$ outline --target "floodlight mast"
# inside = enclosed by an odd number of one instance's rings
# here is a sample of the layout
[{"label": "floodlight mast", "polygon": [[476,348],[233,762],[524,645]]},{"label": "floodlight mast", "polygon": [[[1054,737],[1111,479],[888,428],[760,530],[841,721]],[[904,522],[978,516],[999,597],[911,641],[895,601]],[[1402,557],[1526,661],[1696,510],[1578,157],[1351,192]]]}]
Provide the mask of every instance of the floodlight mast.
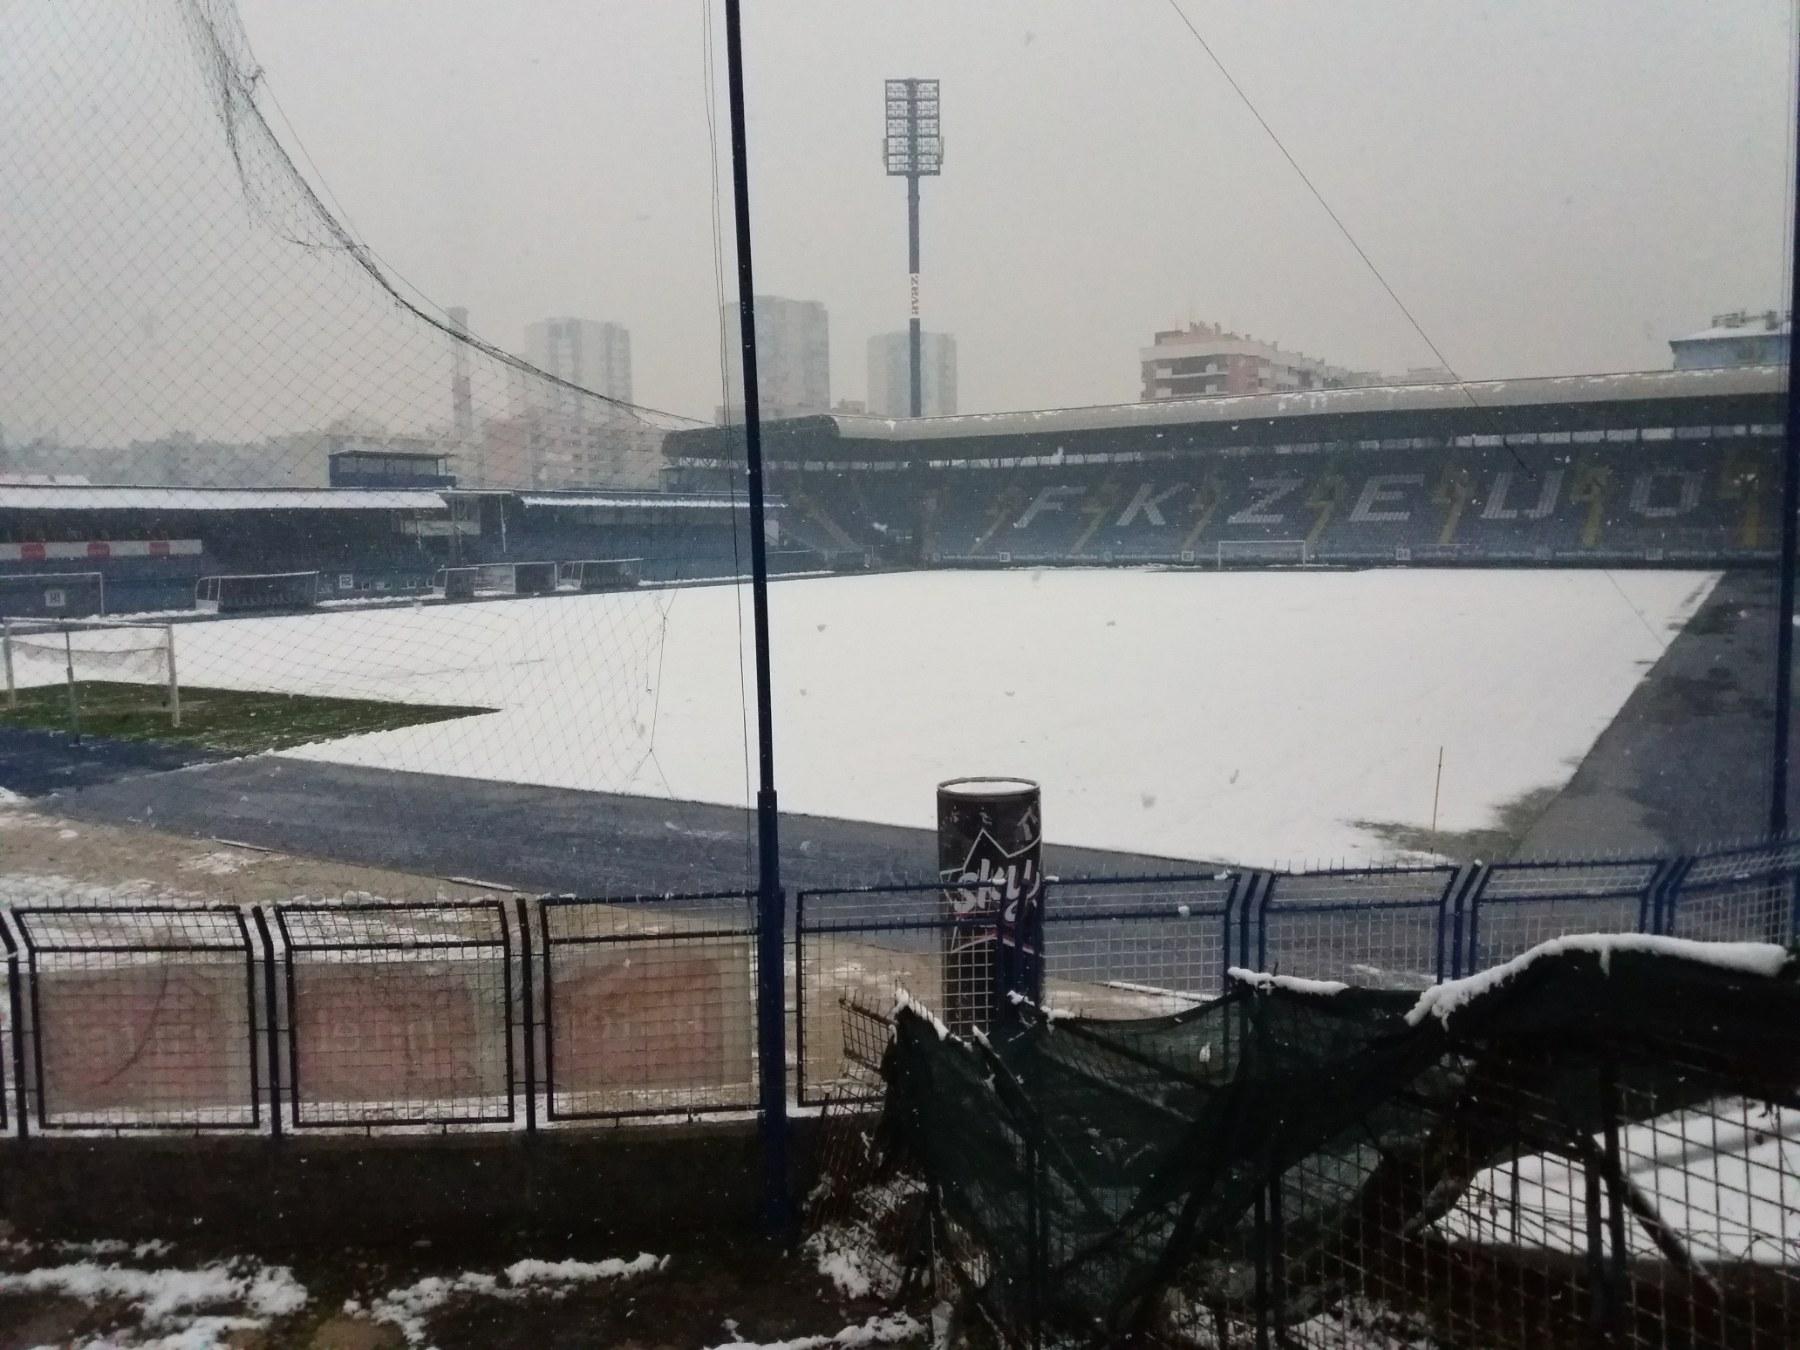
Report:
[{"label": "floodlight mast", "polygon": [[920,177],[940,175],[943,149],[940,119],[939,80],[906,78],[885,81],[885,113],[884,161],[887,175],[907,178],[909,294],[910,298],[909,339],[910,417],[923,416],[921,311],[920,307]]}]

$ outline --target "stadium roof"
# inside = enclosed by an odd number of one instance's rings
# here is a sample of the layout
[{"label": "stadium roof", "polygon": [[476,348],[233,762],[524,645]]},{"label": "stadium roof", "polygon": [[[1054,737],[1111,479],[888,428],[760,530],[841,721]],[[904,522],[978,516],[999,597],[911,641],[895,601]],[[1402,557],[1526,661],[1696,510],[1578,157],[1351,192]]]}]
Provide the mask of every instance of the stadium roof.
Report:
[{"label": "stadium roof", "polygon": [[1783,390],[1784,369],[1777,366],[1743,366],[1730,368],[1405,385],[1388,385],[1285,393],[1215,396],[1077,408],[910,419],[826,415],[844,438],[911,441],[1009,434],[1037,434],[1127,427],[1224,423],[1272,418],[1560,404],[1652,401],[1681,398],[1778,394]]},{"label": "stadium roof", "polygon": [[[769,422],[765,430],[774,455],[841,456],[862,449],[876,456],[897,455],[922,442],[964,442],[971,448],[945,446],[945,453],[956,457],[1002,437],[1054,437],[1087,431],[1187,429],[1231,438],[1252,424],[1279,425],[1286,419],[1352,419],[1422,415],[1508,413],[1516,417],[1526,410],[1637,405],[1672,410],[1702,400],[1778,399],[1784,389],[1784,367],[1768,365],[1595,375],[1357,387],[1344,389],[1198,397],[1152,402],[913,419],[826,414]],[[718,455],[743,435],[739,427],[671,431],[664,448],[670,457]]]},{"label": "stadium roof", "polygon": [[520,494],[520,500],[525,507],[558,507],[667,510],[688,509],[737,509],[742,501],[726,494],[667,494],[651,492],[597,494],[572,492],[568,493],[540,493]]},{"label": "stadium roof", "polygon": [[68,484],[47,485],[0,483],[0,509],[49,511],[74,510],[256,511],[260,510],[443,510],[446,504],[441,493],[429,490],[177,488],[165,487],[95,486]]}]

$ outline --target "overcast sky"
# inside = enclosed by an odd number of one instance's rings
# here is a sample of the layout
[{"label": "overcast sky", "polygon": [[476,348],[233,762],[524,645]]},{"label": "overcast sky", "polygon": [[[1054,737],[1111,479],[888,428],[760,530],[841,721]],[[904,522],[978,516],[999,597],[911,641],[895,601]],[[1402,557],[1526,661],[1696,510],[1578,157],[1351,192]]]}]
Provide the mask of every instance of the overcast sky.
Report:
[{"label": "overcast sky", "polygon": [[[879,155],[882,79],[915,74],[943,80],[946,170],[924,189],[925,325],[957,336],[964,411],[1135,399],[1138,349],[1156,328],[1207,318],[1341,364],[1397,371],[1433,360],[1163,0],[750,0],[745,10],[757,289],[826,303],[831,315],[833,398],[864,396],[866,338],[905,325],[904,185],[883,177]],[[1504,0],[1491,4],[1401,0],[1181,0],[1192,18],[1458,370],[1466,377],[1665,367],[1668,336],[1703,326],[1712,312],[1783,304],[1792,45],[1789,0]],[[618,321],[631,328],[638,400],[705,416],[719,399],[701,0],[239,0],[269,87],[360,236],[437,303],[468,305],[476,331],[517,350],[527,321],[555,313]],[[729,161],[722,158],[726,243],[730,244]],[[718,151],[729,154],[721,95]],[[722,7],[715,29],[723,83]]]}]

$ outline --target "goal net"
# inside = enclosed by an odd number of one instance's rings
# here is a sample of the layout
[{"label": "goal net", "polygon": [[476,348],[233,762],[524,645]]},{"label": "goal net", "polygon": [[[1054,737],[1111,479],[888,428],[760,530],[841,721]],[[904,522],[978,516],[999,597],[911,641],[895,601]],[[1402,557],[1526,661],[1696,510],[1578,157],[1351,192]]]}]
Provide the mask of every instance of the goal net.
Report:
[{"label": "goal net", "polygon": [[[223,621],[178,626],[188,678],[240,692],[500,710],[502,717],[440,718],[334,752],[394,770],[688,799],[706,796],[706,767],[743,754],[745,719],[715,713],[740,696],[737,643],[711,643],[663,663],[672,593],[644,587],[602,605],[373,604],[374,592],[444,573],[446,598],[464,598],[465,568],[500,558],[647,556],[657,576],[729,577],[749,554],[741,456],[712,491],[663,495],[666,432],[711,423],[711,408],[732,403],[722,386],[673,414],[634,401],[629,340],[615,325],[485,304],[521,285],[515,259],[543,222],[509,194],[478,234],[448,234],[434,201],[399,183],[381,222],[347,221],[335,198],[347,143],[305,110],[309,66],[261,58],[243,20],[274,12],[229,0],[5,0],[0,14],[0,176],[10,191],[1,213],[0,474],[52,501],[48,478],[80,486],[45,524],[92,548],[69,566],[104,570],[108,600],[196,601]],[[732,298],[708,248],[651,266],[622,239],[595,259],[546,255],[542,293],[615,292],[629,279],[654,273],[659,290]],[[69,643],[83,697],[109,678],[150,688],[152,651],[135,657],[74,632]],[[587,180],[630,221],[629,190],[592,173],[605,148],[532,142],[552,177]],[[467,596],[554,594],[556,565],[505,564],[477,577]],[[350,120],[379,136],[388,94],[410,109],[433,93],[408,70]],[[472,295],[423,293],[407,280],[443,273],[438,247],[449,246]],[[56,654],[20,653],[20,693],[64,678]],[[676,733],[702,739],[714,753],[665,764],[657,753]],[[701,679],[717,695],[695,705],[658,697],[677,680]],[[453,126],[427,118],[425,143],[447,154],[460,142]],[[319,21],[355,40],[358,8],[344,5]],[[334,465],[383,480],[326,492]],[[72,618],[39,594],[31,618]],[[628,118],[636,93],[619,87],[610,105]],[[133,549],[107,551],[118,519]],[[315,600],[316,571],[334,584]],[[690,166],[702,182],[711,155]]]},{"label": "goal net", "polygon": [[564,562],[559,566],[559,586],[585,592],[596,592],[633,589],[639,584],[642,560],[635,558],[618,559],[589,559]]},{"label": "goal net", "polygon": [[35,692],[42,695],[61,687],[67,691],[71,729],[78,731],[82,708],[166,715],[175,727],[181,722],[174,625],[150,623],[8,620],[0,625],[0,664],[4,665],[6,708],[17,710],[23,697]]},{"label": "goal net", "polygon": [[321,575],[315,571],[286,573],[222,575],[202,577],[196,587],[195,608],[203,612],[221,614],[269,612],[312,608],[317,604]]},{"label": "goal net", "polygon": [[477,593],[493,595],[539,595],[552,593],[557,589],[558,565],[554,562],[512,562],[480,565],[475,584]]},{"label": "goal net", "polygon": [[1253,567],[1307,564],[1311,559],[1310,549],[1306,539],[1220,540],[1217,545],[1216,562],[1218,567]]}]

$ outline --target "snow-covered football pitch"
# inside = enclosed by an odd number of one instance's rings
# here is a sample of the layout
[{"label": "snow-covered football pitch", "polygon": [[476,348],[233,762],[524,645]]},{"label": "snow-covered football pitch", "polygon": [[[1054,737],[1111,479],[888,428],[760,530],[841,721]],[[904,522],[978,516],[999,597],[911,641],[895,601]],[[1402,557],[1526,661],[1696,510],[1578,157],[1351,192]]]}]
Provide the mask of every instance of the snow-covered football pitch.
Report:
[{"label": "snow-covered football pitch", "polygon": [[[1022,775],[1043,783],[1046,836],[1057,842],[1184,858],[1254,863],[1382,860],[1395,850],[1372,825],[1429,826],[1442,748],[1438,826],[1453,831],[1486,827],[1521,794],[1562,785],[1717,578],[1711,573],[1545,570],[1181,573],[1121,569],[915,573],[778,582],[771,593],[776,772],[786,811],[929,827],[937,781],[971,772]],[[720,586],[488,603],[396,607],[183,625],[177,629],[181,684],[488,706],[487,715],[318,743],[287,752],[307,759],[734,805],[747,803],[755,766],[748,588]]]}]

